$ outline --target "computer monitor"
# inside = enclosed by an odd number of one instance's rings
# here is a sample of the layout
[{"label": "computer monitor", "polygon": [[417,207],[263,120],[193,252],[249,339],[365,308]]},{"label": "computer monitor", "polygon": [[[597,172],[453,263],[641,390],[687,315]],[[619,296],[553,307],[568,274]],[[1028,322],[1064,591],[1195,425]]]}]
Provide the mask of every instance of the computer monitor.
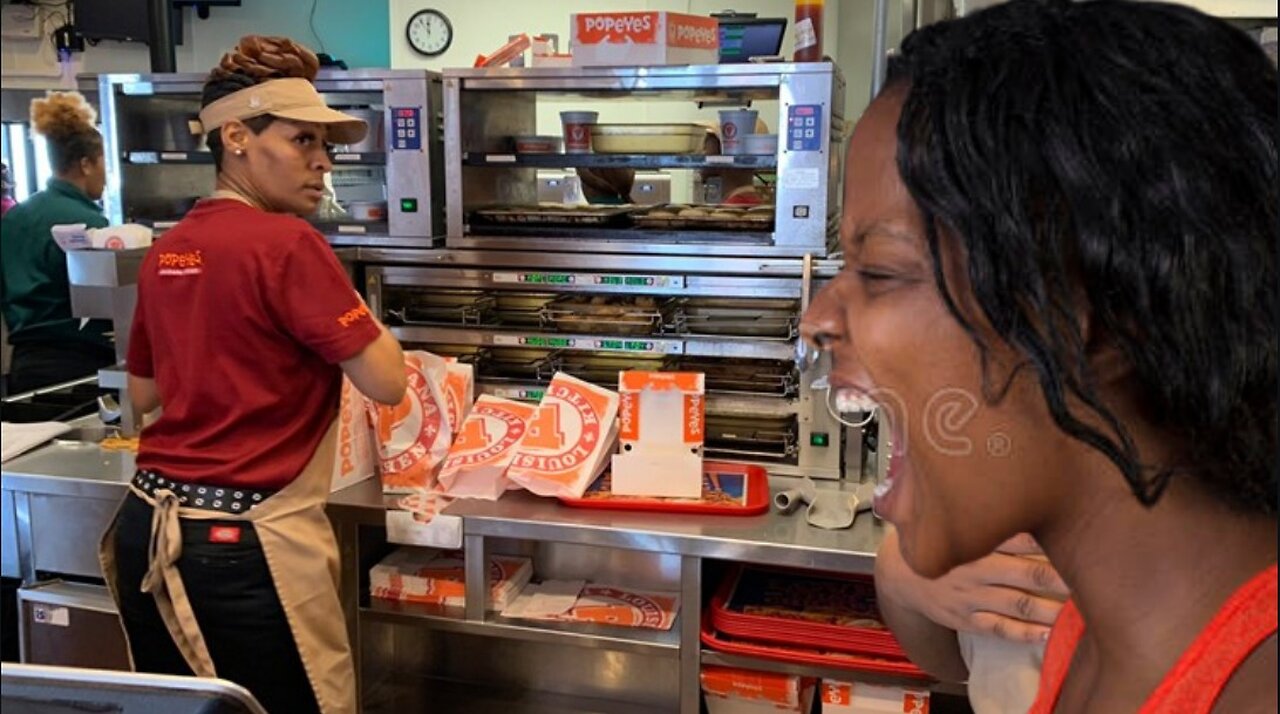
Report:
[{"label": "computer monitor", "polygon": [[5,714],[83,714],[89,712],[132,714],[137,713],[191,714],[266,714],[265,710],[247,690],[226,680],[89,669],[20,664],[5,662],[0,667],[0,703]]},{"label": "computer monitor", "polygon": [[749,18],[719,17],[719,38],[720,42],[719,63],[742,63],[750,61],[751,57],[775,56],[779,54],[787,24],[786,18]]}]

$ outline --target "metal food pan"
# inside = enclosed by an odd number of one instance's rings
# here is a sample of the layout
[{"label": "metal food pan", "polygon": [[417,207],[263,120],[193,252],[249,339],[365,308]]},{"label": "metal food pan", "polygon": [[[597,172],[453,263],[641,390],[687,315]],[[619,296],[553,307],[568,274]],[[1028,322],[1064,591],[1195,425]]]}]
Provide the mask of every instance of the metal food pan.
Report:
[{"label": "metal food pan", "polygon": [[738,218],[729,218],[706,216],[655,216],[651,214],[655,211],[691,208],[696,208],[711,211],[741,207],[717,206],[673,206],[669,204],[665,206],[653,207],[645,213],[637,213],[631,216],[633,223],[640,228],[663,230],[719,230],[770,231],[774,224],[773,216],[764,214],[751,214],[744,210]]},{"label": "metal food pan", "polygon": [[638,209],[634,206],[598,206],[566,207],[517,206],[479,209],[473,212],[471,218],[473,222],[494,224],[599,226],[625,223],[630,213]]},{"label": "metal food pan", "polygon": [[546,324],[562,332],[577,332],[593,334],[646,334],[658,331],[665,322],[665,309],[672,301],[645,297],[613,296],[565,295],[544,306],[542,313]]},{"label": "metal food pan", "polygon": [[494,317],[501,324],[511,326],[517,326],[540,327],[543,323],[542,311],[545,306],[560,296],[553,293],[513,293],[499,292],[494,295],[495,302]]},{"label": "metal food pan", "polygon": [[593,124],[591,128],[593,152],[603,154],[698,154],[703,152],[707,128],[699,124]]}]

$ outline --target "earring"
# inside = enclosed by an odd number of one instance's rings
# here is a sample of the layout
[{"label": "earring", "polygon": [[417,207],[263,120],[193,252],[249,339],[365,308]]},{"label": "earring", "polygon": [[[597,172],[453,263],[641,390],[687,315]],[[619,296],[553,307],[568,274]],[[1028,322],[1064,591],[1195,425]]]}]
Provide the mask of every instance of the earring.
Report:
[{"label": "earring", "polygon": [[243,156],[245,151],[241,148],[237,148],[234,152],[236,156]]}]

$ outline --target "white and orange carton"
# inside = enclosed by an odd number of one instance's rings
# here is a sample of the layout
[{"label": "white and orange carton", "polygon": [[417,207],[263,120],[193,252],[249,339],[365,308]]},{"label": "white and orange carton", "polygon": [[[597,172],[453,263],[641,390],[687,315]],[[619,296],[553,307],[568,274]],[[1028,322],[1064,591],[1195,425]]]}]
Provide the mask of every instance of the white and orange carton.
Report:
[{"label": "white and orange carton", "polygon": [[816,678],[778,673],[753,671],[734,668],[707,665],[702,668],[700,677],[708,714],[808,714],[811,708],[816,686]]},{"label": "white and orange carton", "polygon": [[661,11],[636,11],[630,12],[574,13],[571,20],[571,50],[573,66],[619,66],[713,64],[719,62],[719,23],[712,17]]},{"label": "white and orange carton", "polygon": [[558,619],[568,621],[648,629],[670,630],[678,614],[680,599],[679,594],[672,592],[644,591],[624,587],[593,583],[589,583],[582,589],[574,606]]},{"label": "white and orange carton", "polygon": [[534,405],[482,394],[465,420],[449,452],[439,476],[441,490],[455,497],[497,500],[511,484],[505,473],[515,455],[515,448],[522,438],[529,422],[537,408]]},{"label": "white and orange carton", "polygon": [[[449,607],[465,607],[465,561],[461,556],[441,554],[437,551],[414,548],[402,548],[393,552],[370,570],[371,597]],[[529,582],[533,572],[531,559],[517,556],[491,555],[489,561],[490,594],[486,604],[488,610],[500,610],[508,606]]]},{"label": "white and orange carton", "polygon": [[579,498],[606,466],[616,437],[616,421],[619,399],[617,394],[558,371],[553,377],[517,448],[506,477],[539,496]]},{"label": "white and orange carton", "polygon": [[448,369],[444,359],[428,352],[414,351],[404,353],[408,387],[404,400],[394,407],[369,402],[377,438],[380,470],[384,494],[430,492],[436,487],[436,475],[446,456],[452,440],[452,433],[446,408],[445,387]]},{"label": "white and orange carton", "polygon": [[456,358],[446,356],[446,374],[444,386],[445,409],[452,433],[457,436],[463,422],[469,413],[475,401],[474,388],[474,365],[459,362]]},{"label": "white and orange carton", "polygon": [[701,373],[627,370],[619,374],[619,430],[620,452],[612,457],[611,491],[616,495],[697,498],[702,495],[702,454],[705,437],[705,375]]},{"label": "white and orange carton", "polygon": [[831,680],[822,680],[821,689],[822,714],[928,714],[930,707],[930,693],[926,690],[907,689],[899,687],[868,684],[860,682],[843,682]]},{"label": "white and orange carton", "polygon": [[363,399],[349,379],[344,376],[342,381],[337,440],[331,477],[331,491],[337,491],[374,476],[378,468],[374,453],[374,437]]}]

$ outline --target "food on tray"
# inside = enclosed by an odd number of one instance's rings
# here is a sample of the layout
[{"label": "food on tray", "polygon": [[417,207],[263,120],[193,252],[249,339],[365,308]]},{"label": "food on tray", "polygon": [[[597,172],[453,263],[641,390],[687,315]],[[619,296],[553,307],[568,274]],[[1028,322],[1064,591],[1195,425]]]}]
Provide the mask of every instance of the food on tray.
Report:
[{"label": "food on tray", "polygon": [[717,209],[708,215],[712,218],[732,220],[742,218],[743,215],[741,211],[730,209]]},{"label": "food on tray", "polygon": [[571,296],[557,300],[547,305],[547,319],[558,329],[566,331],[642,334],[650,332],[658,327],[662,318],[656,298],[645,296],[618,296],[597,295],[593,296]]},{"label": "food on tray", "polygon": [[682,218],[699,218],[706,217],[711,214],[707,209],[701,208],[687,208],[679,211],[677,215]]}]

